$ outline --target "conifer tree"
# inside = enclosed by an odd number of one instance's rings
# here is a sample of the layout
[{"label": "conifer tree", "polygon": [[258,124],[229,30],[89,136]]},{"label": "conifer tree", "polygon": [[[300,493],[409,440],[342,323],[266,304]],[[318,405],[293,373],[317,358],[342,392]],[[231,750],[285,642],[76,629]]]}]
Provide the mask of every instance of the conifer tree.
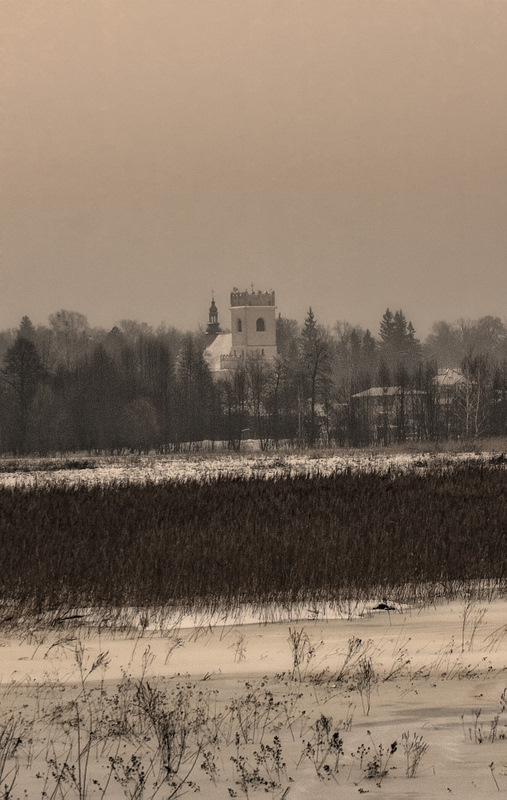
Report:
[{"label": "conifer tree", "polygon": [[371,381],[375,372],[377,365],[378,348],[377,343],[368,329],[367,329],[362,339],[361,356],[364,373],[369,379]]},{"label": "conifer tree", "polygon": [[21,337],[30,341],[34,344],[36,343],[36,331],[34,326],[29,317],[26,315],[22,317],[18,330],[18,337]]},{"label": "conifer tree", "polygon": [[329,397],[329,391],[331,384],[331,337],[323,327],[317,323],[314,313],[310,306],[301,334],[301,389],[302,393],[301,400],[303,408],[308,404],[306,436],[309,445],[314,446],[318,434],[317,415],[317,403],[321,401],[325,402]]},{"label": "conifer tree", "polygon": [[405,315],[401,309],[397,310],[394,314],[387,308],[380,325],[381,347],[382,354],[389,367],[394,368],[400,364],[407,366],[415,366],[419,353],[419,343],[415,336],[415,330],[411,322],[407,322]]},{"label": "conifer tree", "polygon": [[11,431],[14,448],[19,452],[25,452],[28,424],[31,404],[36,393],[37,389],[43,378],[43,369],[35,346],[31,341],[19,335],[13,344],[7,351],[2,372],[3,379],[9,388],[12,405],[12,419],[13,425]]},{"label": "conifer tree", "polygon": [[389,345],[392,340],[393,335],[395,326],[394,318],[393,314],[388,307],[382,318],[380,326],[380,336],[382,341],[385,346]]}]

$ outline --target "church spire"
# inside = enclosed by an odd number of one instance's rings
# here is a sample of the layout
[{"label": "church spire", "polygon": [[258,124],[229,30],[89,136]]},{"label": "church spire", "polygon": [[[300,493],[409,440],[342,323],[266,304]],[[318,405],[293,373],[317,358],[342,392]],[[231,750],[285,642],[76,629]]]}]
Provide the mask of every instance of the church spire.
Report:
[{"label": "church spire", "polygon": [[213,293],[211,303],[209,310],[209,319],[208,324],[206,330],[206,334],[215,336],[221,332],[220,326],[218,320],[218,311],[215,302]]}]

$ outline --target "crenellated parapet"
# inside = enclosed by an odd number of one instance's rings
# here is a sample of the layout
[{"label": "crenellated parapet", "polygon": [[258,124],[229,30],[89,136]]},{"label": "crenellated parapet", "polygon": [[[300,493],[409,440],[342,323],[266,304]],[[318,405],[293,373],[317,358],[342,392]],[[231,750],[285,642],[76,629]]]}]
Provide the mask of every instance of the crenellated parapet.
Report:
[{"label": "crenellated parapet", "polygon": [[234,369],[240,362],[244,361],[244,354],[240,353],[239,355],[233,354],[222,354],[220,357],[220,370]]},{"label": "crenellated parapet", "polygon": [[236,291],[231,292],[231,307],[265,306],[275,306],[275,291],[267,292],[257,291],[257,292],[245,290],[244,292]]}]

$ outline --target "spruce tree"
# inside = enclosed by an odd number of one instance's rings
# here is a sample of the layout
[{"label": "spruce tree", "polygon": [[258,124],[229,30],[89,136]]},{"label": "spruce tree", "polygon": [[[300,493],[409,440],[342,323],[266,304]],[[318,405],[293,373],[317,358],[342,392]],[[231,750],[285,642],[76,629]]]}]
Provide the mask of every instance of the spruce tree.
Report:
[{"label": "spruce tree", "polygon": [[14,448],[17,452],[25,452],[27,431],[31,404],[44,374],[40,359],[35,346],[32,342],[22,336],[18,336],[13,345],[9,348],[5,357],[2,375],[5,382],[9,387],[13,411],[13,426],[11,432]]},{"label": "spruce tree", "polygon": [[306,429],[306,438],[310,446],[314,445],[318,435],[317,412],[316,405],[320,401],[326,406],[329,399],[329,392],[331,384],[331,337],[322,326],[317,324],[314,313],[310,306],[301,334],[301,387],[300,402],[303,409],[307,402],[309,404]]}]

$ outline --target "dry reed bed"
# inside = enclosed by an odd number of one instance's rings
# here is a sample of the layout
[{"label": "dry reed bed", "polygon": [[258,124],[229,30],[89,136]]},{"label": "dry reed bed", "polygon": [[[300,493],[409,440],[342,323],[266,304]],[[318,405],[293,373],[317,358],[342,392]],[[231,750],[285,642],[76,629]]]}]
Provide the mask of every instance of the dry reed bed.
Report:
[{"label": "dry reed bed", "polygon": [[457,582],[488,580],[500,585],[506,576],[507,505],[504,466],[466,465],[439,470],[385,474],[347,472],[329,476],[302,476],[275,480],[219,478],[208,482],[168,482],[143,485],[59,486],[25,489],[0,487],[0,591],[5,604],[4,617],[28,608],[41,610],[66,606],[159,606],[168,604],[228,606],[246,603],[344,600],[351,597],[390,595],[406,584],[437,583],[450,587]]}]

